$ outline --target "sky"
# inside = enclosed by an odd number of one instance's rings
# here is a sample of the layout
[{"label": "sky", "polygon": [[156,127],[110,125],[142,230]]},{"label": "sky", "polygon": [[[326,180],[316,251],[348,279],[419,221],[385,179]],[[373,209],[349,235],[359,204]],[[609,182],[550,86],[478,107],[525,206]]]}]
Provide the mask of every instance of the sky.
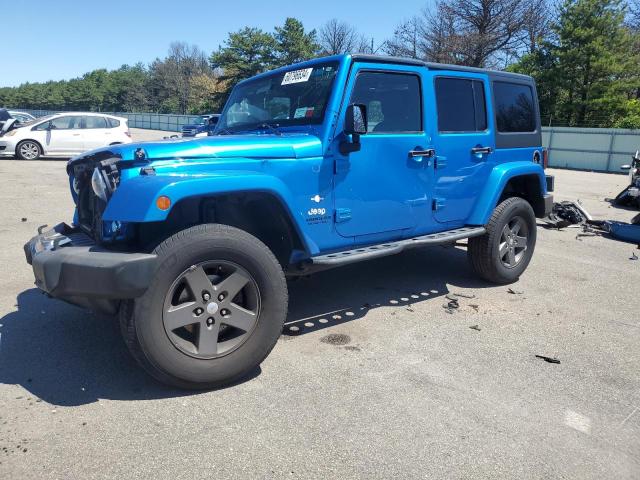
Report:
[{"label": "sky", "polygon": [[254,26],[271,32],[275,25],[281,25],[287,16],[297,17],[308,29],[319,28],[332,17],[348,22],[378,42],[390,37],[398,24],[418,13],[431,0],[296,0],[172,0],[55,0],[0,0],[0,13],[3,35],[3,47],[0,51],[0,86],[15,86],[25,82],[69,79],[98,68],[114,69],[124,64],[149,63],[157,57],[164,57],[172,40],[195,44],[209,54],[226,40],[228,32],[237,30],[245,26]]}]

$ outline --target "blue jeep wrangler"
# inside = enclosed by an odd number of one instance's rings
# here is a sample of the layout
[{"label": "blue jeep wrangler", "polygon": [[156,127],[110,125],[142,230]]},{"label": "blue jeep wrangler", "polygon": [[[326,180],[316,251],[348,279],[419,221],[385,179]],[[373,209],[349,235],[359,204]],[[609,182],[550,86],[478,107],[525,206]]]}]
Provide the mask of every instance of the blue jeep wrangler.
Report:
[{"label": "blue jeep wrangler", "polygon": [[389,57],[344,55],[321,58],[261,74],[236,85],[229,98],[213,136],[199,139],[120,145],[94,150],[70,160],[67,167],[71,192],[76,208],[72,226],[63,223],[34,237],[25,246],[27,261],[32,265],[38,287],[53,297],[96,310],[119,315],[125,340],[133,355],[149,373],[164,383],[187,388],[209,388],[231,383],[259,365],[275,345],[287,316],[287,277],[392,254],[418,246],[450,243],[467,238],[470,266],[483,280],[503,284],[516,281],[529,264],[536,242],[536,219],[550,212],[552,201],[542,163],[541,131],[535,82],[527,76]]}]

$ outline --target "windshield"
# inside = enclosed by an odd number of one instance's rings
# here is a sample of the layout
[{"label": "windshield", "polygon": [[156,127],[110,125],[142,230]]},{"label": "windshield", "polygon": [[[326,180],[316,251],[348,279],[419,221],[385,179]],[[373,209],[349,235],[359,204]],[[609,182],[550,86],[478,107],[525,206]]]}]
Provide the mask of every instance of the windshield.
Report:
[{"label": "windshield", "polygon": [[338,67],[338,62],[332,62],[303,69],[277,73],[246,82],[234,88],[218,123],[217,131],[249,129],[266,124],[273,126],[285,126],[321,124]]}]

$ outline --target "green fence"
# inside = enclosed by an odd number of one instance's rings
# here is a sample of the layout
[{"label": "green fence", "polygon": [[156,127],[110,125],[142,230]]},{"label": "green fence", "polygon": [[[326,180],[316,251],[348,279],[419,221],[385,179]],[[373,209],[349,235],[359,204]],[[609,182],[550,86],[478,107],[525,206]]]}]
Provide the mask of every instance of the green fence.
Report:
[{"label": "green fence", "polygon": [[640,130],[585,128],[555,127],[544,127],[543,132],[543,144],[549,151],[549,165],[553,167],[610,172],[620,172],[621,165],[630,163],[631,157],[640,147]]},{"label": "green fence", "polygon": [[[620,172],[621,165],[630,163],[631,156],[640,146],[640,130],[585,128],[557,127],[543,127],[543,146],[549,149],[549,165],[553,167],[608,172]],[[148,113],[102,112],[128,118],[129,127],[180,132],[183,125],[194,122],[198,116]],[[14,109],[28,112],[36,116],[41,116],[59,112],[44,110]]]}]

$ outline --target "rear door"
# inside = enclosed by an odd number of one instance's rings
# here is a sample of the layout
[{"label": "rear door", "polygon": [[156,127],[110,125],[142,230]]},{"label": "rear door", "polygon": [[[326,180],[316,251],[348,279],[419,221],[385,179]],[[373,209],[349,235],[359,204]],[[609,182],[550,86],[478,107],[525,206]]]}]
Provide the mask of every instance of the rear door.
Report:
[{"label": "rear door", "polygon": [[434,164],[433,216],[438,223],[462,224],[467,219],[494,165],[493,153],[495,149],[489,78],[486,74],[465,72],[430,71],[429,103],[438,121],[430,123],[433,128],[431,132],[436,153]]},{"label": "rear door", "polygon": [[395,65],[355,63],[352,69],[342,107],[339,125],[344,125],[344,114],[349,104],[363,104],[367,107],[368,133],[360,137],[361,147],[359,151],[344,154],[340,153],[339,144],[345,137],[339,130],[335,140],[334,149],[336,157],[335,196],[335,219],[337,233],[347,237],[360,237],[379,233],[378,239],[402,236],[431,222],[430,199],[432,172],[429,159],[423,156],[411,156],[412,151],[425,151],[429,146],[429,140],[425,130],[423,94],[423,75],[426,70],[422,67]]},{"label": "rear door", "polygon": [[91,115],[83,116],[84,120],[84,130],[83,130],[85,146],[85,150],[90,150],[108,145],[113,141],[118,141],[116,140],[111,140],[113,133],[109,128],[106,117]]}]

